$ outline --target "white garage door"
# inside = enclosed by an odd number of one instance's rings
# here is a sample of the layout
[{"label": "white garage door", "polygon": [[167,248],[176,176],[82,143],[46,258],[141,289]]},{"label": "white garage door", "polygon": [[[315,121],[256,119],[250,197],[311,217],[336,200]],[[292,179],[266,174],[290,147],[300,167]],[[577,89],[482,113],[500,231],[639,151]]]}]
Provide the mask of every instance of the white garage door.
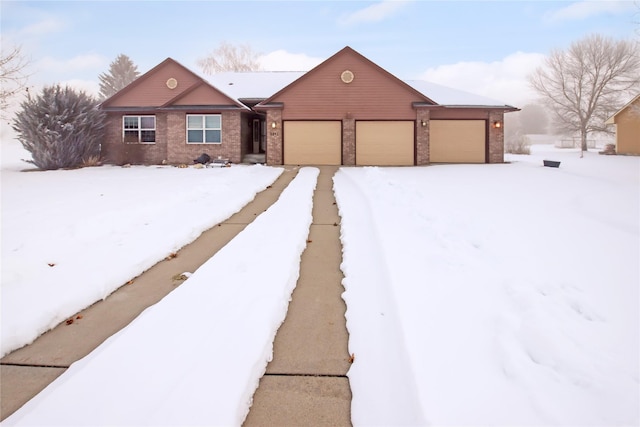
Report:
[{"label": "white garage door", "polygon": [[429,132],[430,158],[430,162],[437,163],[485,163],[486,155],[486,122],[483,120],[431,120]]},{"label": "white garage door", "polygon": [[342,131],[342,125],[341,121],[284,121],[284,164],[291,165],[340,165],[342,157],[341,151]]},{"label": "white garage door", "polygon": [[414,165],[414,133],[415,121],[356,121],[356,165],[387,165],[391,166],[402,165]]}]

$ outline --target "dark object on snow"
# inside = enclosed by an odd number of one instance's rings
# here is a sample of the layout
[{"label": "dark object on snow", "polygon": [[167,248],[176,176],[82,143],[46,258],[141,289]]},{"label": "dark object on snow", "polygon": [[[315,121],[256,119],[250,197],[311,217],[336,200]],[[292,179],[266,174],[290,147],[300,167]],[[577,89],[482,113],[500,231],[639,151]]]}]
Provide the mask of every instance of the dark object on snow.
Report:
[{"label": "dark object on snow", "polygon": [[558,168],[561,162],[560,161],[544,160],[543,161],[544,166]]},{"label": "dark object on snow", "polygon": [[198,157],[198,158],[194,160],[194,164],[206,164],[210,162],[211,160],[210,156],[208,154],[204,153],[203,154]]}]

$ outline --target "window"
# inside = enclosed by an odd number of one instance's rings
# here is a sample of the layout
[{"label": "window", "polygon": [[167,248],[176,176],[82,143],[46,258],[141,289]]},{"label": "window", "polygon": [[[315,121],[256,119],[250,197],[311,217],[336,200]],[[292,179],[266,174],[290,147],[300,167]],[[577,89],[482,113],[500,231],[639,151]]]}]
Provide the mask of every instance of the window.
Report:
[{"label": "window", "polygon": [[221,144],[221,115],[187,115],[187,143],[193,144],[214,143]]},{"label": "window", "polygon": [[123,132],[124,142],[130,144],[138,144],[155,143],[156,130],[155,127],[155,116],[123,116]]}]

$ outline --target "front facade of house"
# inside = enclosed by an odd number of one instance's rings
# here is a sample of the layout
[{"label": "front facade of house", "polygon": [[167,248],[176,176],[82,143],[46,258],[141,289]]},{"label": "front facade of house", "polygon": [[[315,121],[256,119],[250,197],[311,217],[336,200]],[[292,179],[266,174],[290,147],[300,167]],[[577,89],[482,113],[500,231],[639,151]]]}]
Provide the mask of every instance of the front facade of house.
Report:
[{"label": "front facade of house", "polygon": [[156,164],[167,163],[171,164],[190,163],[204,152],[213,158],[222,157],[236,163],[241,162],[243,155],[253,149],[252,132],[253,120],[259,116],[242,104],[230,98],[190,71],[171,59],[167,59],[100,105],[107,115],[107,134],[102,145],[102,155],[106,162],[118,164]]},{"label": "front facade of house", "polygon": [[254,87],[268,87],[267,80],[279,77],[272,73],[255,73],[224,85],[214,86],[171,59],[166,60],[103,103],[109,119],[108,134],[103,145],[103,155],[106,161],[118,164],[129,163],[155,164],[162,163],[190,163],[202,153],[240,163],[247,154],[264,153],[268,165],[424,165],[432,163],[502,163],[504,158],[503,125],[504,113],[518,109],[491,100],[476,102],[457,98],[449,103],[429,98],[422,86],[400,80],[347,46],[315,68],[275,91],[271,95],[236,97],[226,94],[238,89],[242,82],[253,81]]},{"label": "front facade of house", "polygon": [[616,125],[616,153],[623,154],[640,155],[640,94],[639,94],[611,117],[606,123]]}]

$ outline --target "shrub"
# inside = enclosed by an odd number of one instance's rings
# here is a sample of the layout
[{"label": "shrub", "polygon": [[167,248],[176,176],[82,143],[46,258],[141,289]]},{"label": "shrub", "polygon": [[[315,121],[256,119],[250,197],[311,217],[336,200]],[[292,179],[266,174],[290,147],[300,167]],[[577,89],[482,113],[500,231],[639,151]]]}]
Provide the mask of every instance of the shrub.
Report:
[{"label": "shrub", "polygon": [[518,133],[505,141],[505,152],[511,154],[530,154],[530,144],[528,138],[524,135]]},{"label": "shrub", "polygon": [[33,160],[27,162],[35,164],[38,168],[47,170],[78,167],[91,163],[100,156],[100,144],[104,135],[105,123],[105,115],[98,107],[98,101],[81,91],[77,92],[71,88],[57,85],[43,88],[42,93],[34,97],[29,95],[14,119],[12,128],[17,132],[17,138],[26,150],[31,153]]}]

